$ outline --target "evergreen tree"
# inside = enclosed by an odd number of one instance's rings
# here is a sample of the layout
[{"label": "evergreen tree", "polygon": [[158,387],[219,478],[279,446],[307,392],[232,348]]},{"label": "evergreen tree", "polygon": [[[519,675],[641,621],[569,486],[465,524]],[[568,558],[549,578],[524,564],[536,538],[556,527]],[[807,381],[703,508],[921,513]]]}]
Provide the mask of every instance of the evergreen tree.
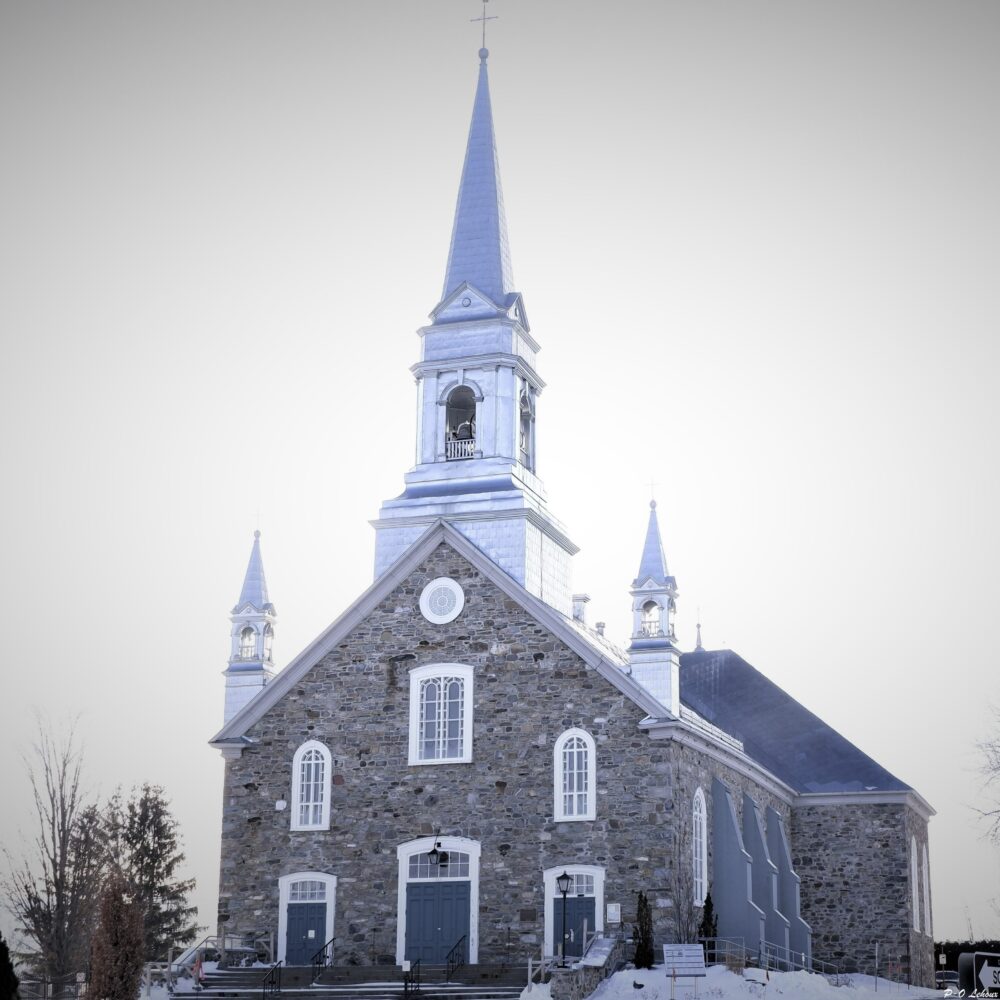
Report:
[{"label": "evergreen tree", "polygon": [[16,1000],[19,980],[15,972],[7,944],[0,932],[0,1000]]},{"label": "evergreen tree", "polygon": [[636,968],[652,968],[654,960],[652,919],[651,908],[644,892],[639,892],[637,907],[636,948],[634,962]]},{"label": "evergreen tree", "polygon": [[703,909],[701,922],[698,929],[698,936],[702,938],[713,938],[717,937],[717,919],[710,891],[706,896]]},{"label": "evergreen tree", "polygon": [[[187,898],[195,884],[194,880],[177,880],[176,870],[186,857],[180,848],[178,826],[161,787],[144,784],[140,791],[134,789],[123,817],[119,806],[122,865],[135,899],[144,913],[144,941],[143,954],[146,961],[162,959],[169,947],[190,944],[199,929],[193,919],[197,908],[188,905]],[[109,838],[113,851],[116,837],[112,834]],[[114,830],[113,820],[109,818],[109,830]]]},{"label": "evergreen tree", "polygon": [[128,897],[129,887],[121,872],[114,871],[108,879],[101,898],[99,924],[93,938],[91,956],[91,979],[88,994],[103,1000],[135,1000],[139,990],[144,962],[143,915],[140,905]]}]

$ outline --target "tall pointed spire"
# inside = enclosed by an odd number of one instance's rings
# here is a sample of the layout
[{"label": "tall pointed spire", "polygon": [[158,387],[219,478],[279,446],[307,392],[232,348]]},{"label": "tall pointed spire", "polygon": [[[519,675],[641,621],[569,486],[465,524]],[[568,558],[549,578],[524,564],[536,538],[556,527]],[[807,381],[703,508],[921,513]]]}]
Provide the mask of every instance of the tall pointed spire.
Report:
[{"label": "tall pointed spire", "polygon": [[237,604],[234,608],[234,613],[248,604],[260,611],[272,608],[269,599],[266,581],[260,549],[260,531],[256,530],[254,534],[254,541],[240,596]]},{"label": "tall pointed spire", "polygon": [[514,290],[503,198],[492,115],[487,70],[488,49],[479,50],[481,64],[456,211],[442,299],[467,282],[499,305],[505,304],[505,299]]},{"label": "tall pointed spire", "polygon": [[656,512],[656,501],[651,499],[649,519],[646,536],[641,557],[639,570],[636,578],[633,582],[633,586],[637,587],[649,580],[664,585],[670,578],[661,540]]}]

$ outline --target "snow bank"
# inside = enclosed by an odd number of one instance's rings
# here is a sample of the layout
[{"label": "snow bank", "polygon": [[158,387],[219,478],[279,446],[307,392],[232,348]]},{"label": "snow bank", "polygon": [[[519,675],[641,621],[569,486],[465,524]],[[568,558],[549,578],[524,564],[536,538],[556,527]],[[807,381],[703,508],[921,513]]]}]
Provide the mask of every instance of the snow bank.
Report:
[{"label": "snow bank", "polygon": [[[714,966],[708,969],[706,977],[698,980],[679,979],[672,985],[662,965],[650,970],[628,969],[609,978],[600,985],[593,995],[596,1000],[683,1000],[696,996],[705,1000],[737,1000],[785,997],[794,1000],[924,1000],[943,997],[943,993],[928,989],[914,988],[879,979],[877,992],[874,977],[857,975],[841,977],[841,987],[835,987],[823,976],[802,972],[770,972],[763,983],[748,982],[742,975],[728,971],[724,966]],[[549,1000],[549,994],[542,994],[537,986],[528,994],[521,994],[527,1000]]]}]

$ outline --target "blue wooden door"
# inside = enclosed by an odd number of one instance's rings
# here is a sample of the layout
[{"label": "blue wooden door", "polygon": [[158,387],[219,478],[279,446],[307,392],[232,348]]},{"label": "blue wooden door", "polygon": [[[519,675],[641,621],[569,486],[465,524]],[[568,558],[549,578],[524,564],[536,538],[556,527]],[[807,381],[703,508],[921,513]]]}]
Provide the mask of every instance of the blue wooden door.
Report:
[{"label": "blue wooden door", "polygon": [[[565,939],[565,954],[567,958],[582,956],[584,923],[586,921],[587,932],[592,935],[595,929],[595,920],[596,906],[594,897],[570,896],[566,900]],[[554,934],[553,939],[554,955],[560,955],[560,945],[563,940],[564,931],[563,916],[563,900],[561,896],[554,899]]]},{"label": "blue wooden door", "polygon": [[445,964],[448,953],[464,935],[463,959],[467,962],[469,953],[470,905],[470,882],[443,880],[437,882],[420,882],[407,884],[406,913],[406,936],[405,959],[412,961],[421,960],[424,966]]},{"label": "blue wooden door", "polygon": [[285,965],[308,965],[313,955],[326,943],[325,933],[326,925],[326,903],[289,903],[287,907],[287,925],[285,959]]}]

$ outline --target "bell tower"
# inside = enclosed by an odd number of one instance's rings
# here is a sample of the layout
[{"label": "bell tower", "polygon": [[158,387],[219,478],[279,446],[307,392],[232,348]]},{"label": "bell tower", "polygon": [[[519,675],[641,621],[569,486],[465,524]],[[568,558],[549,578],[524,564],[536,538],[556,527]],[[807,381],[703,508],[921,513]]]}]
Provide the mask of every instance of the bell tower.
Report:
[{"label": "bell tower", "polygon": [[578,551],[560,522],[550,513],[538,466],[535,426],[538,400],[545,386],[536,369],[539,346],[531,333],[523,300],[514,285],[487,74],[488,50],[480,51],[479,74],[441,301],[430,314],[431,324],[420,329],[421,358],[411,369],[417,382],[416,463],[404,477],[404,493],[383,503],[374,525],[376,532],[375,576],[381,575],[437,518],[445,518],[520,584],[568,616],[571,612],[570,557]]},{"label": "bell tower", "polygon": [[675,579],[668,571],[659,531],[655,499],[650,504],[649,520],[638,573],[632,585],[633,631],[628,653],[632,676],[660,701],[663,706],[675,716],[679,716],[679,655],[674,628],[677,592]]},{"label": "bell tower", "polygon": [[274,605],[270,604],[260,549],[260,530],[254,532],[254,541],[240,596],[231,613],[231,651],[228,666],[224,673],[226,684],[224,723],[228,723],[276,674],[272,660],[273,626],[276,616]]}]

